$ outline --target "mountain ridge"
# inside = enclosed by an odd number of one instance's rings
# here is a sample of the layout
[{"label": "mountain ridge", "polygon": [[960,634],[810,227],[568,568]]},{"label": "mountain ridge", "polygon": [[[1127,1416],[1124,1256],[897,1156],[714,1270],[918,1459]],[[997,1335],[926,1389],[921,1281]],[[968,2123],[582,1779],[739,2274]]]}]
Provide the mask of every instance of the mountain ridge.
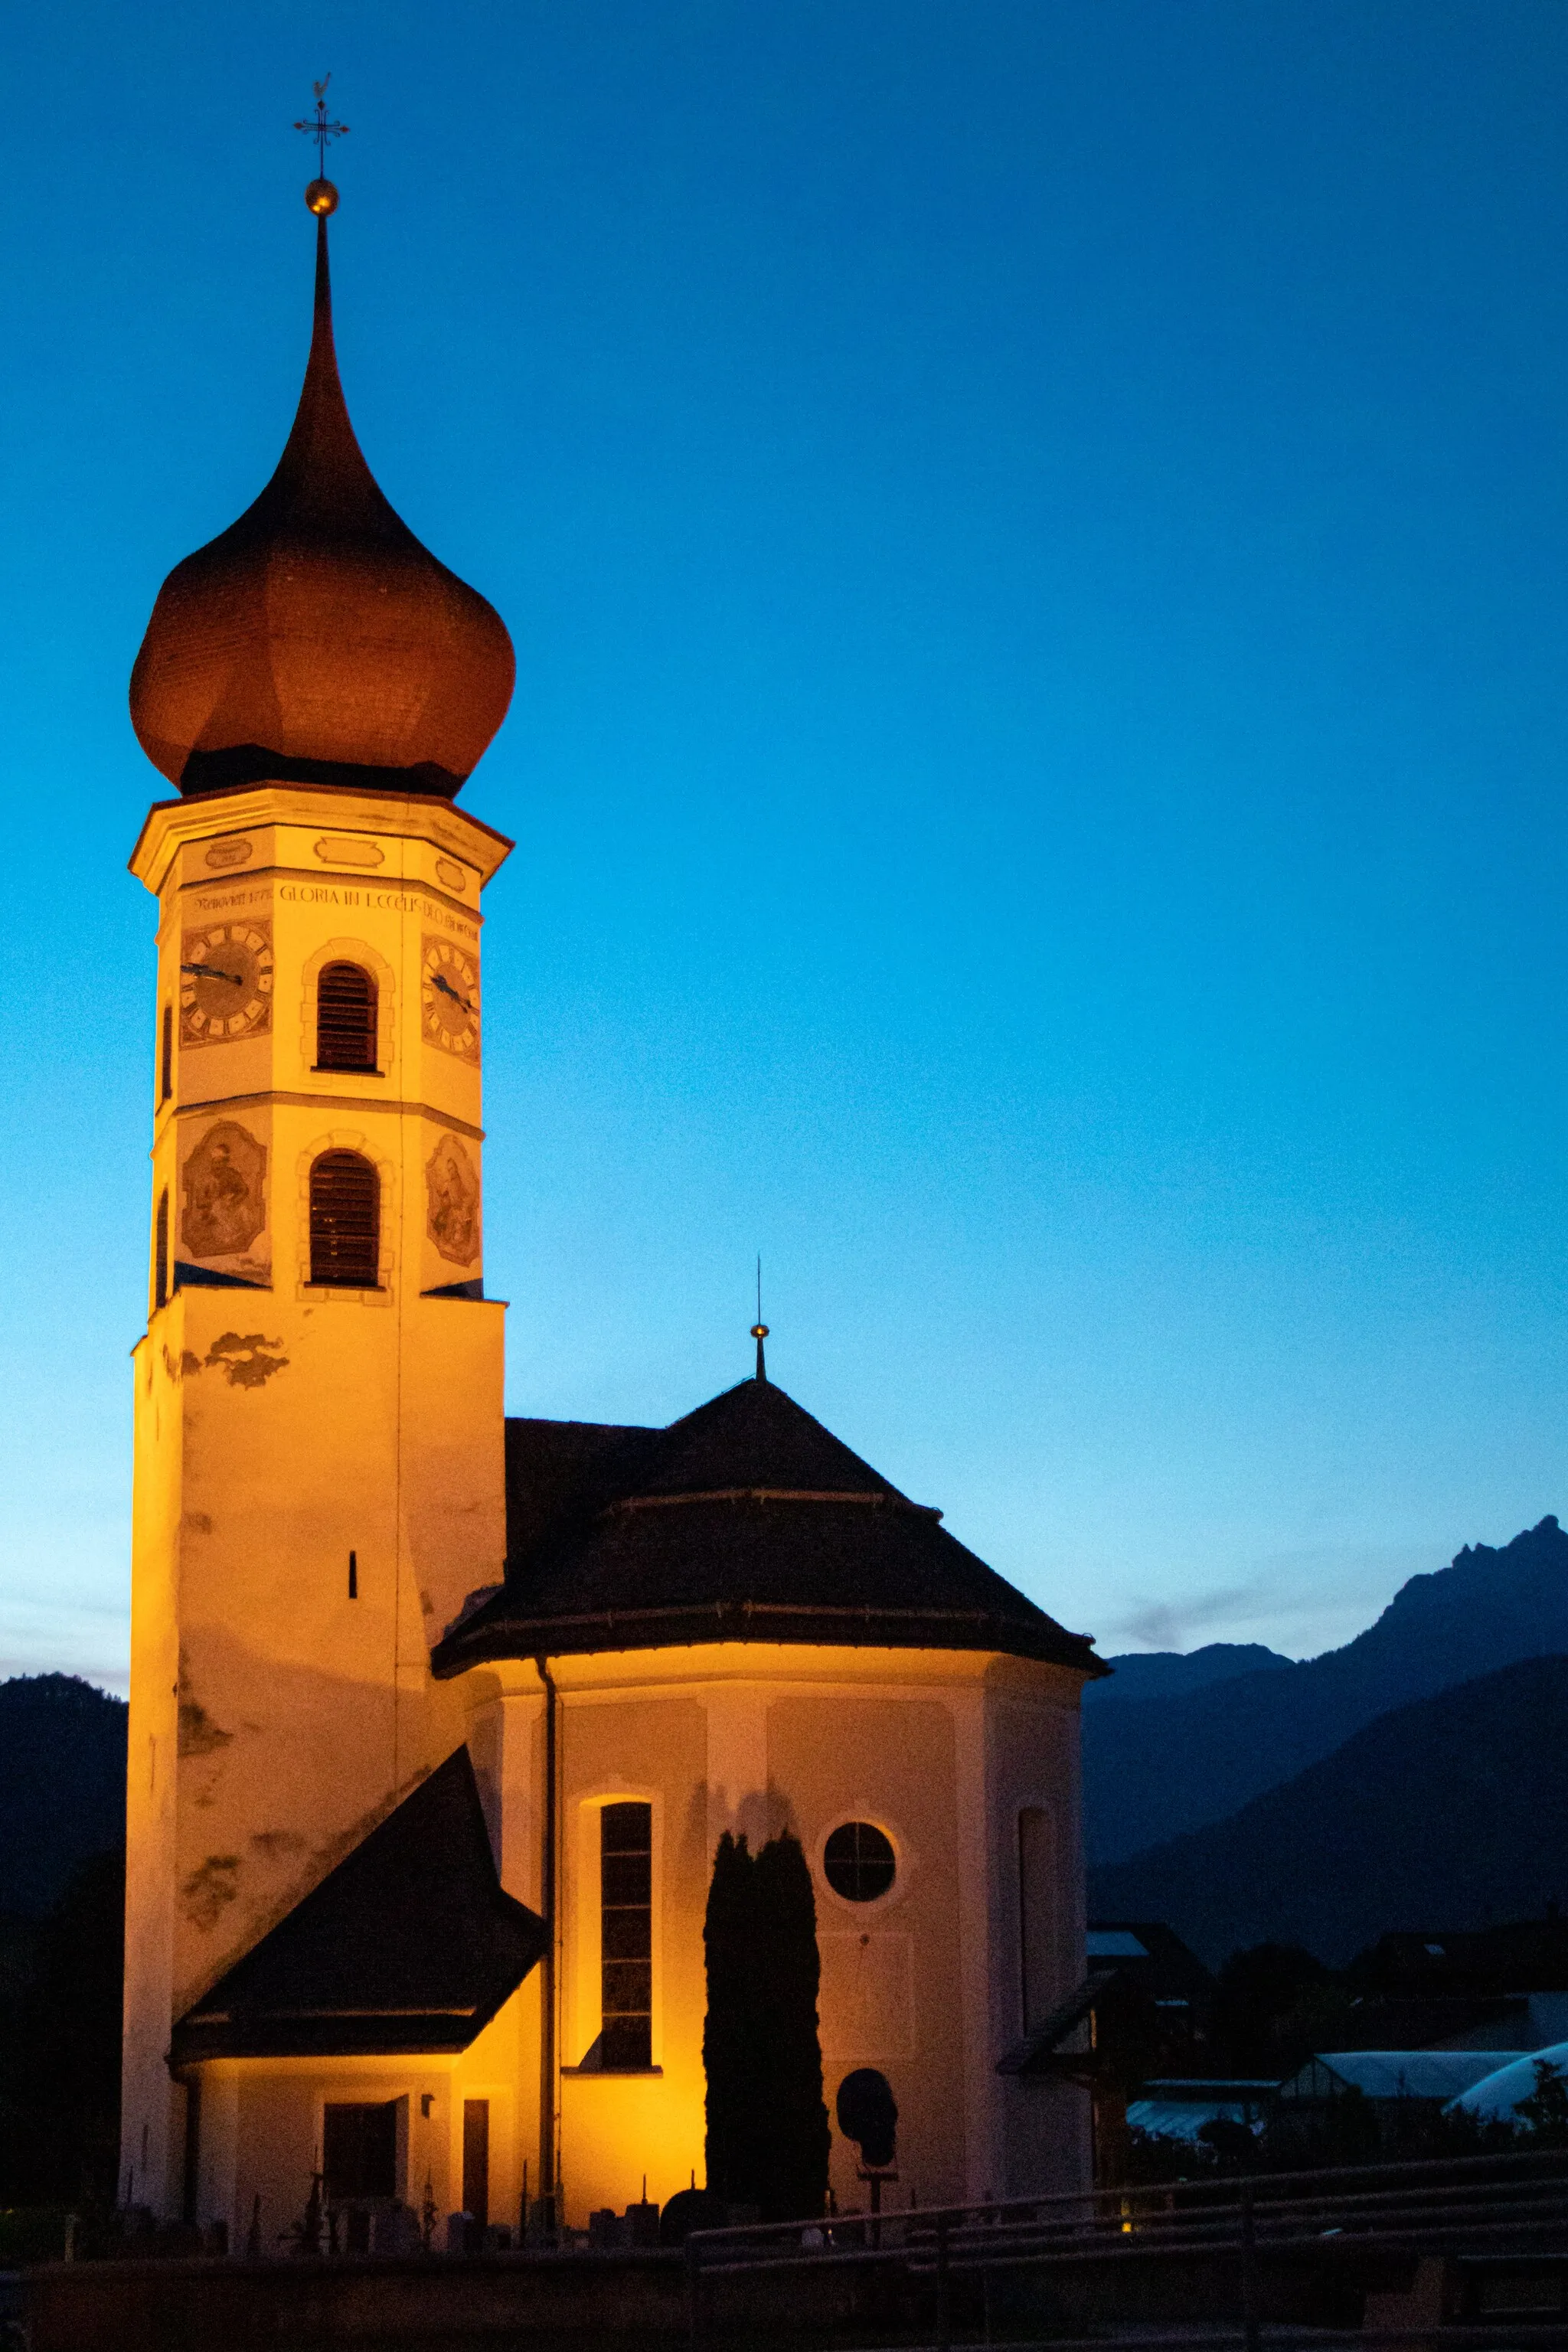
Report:
[{"label": "mountain ridge", "polygon": [[47,1674],[0,1681],[0,1913],[38,1918],[57,1901],[79,1864],[123,1843],[128,1706],[78,1676]]},{"label": "mountain ridge", "polygon": [[1266,1941],[1303,1945],[1331,1965],[1342,1965],[1377,1936],[1389,1930],[1479,1927],[1510,1917],[1538,1916],[1568,1891],[1568,1655],[1555,1654],[1517,1662],[1384,1714],[1292,1779],[1260,1794],[1229,1817],[1089,1872],[1090,1916],[1163,1918],[1212,1965],[1237,1949]]},{"label": "mountain ridge", "polygon": [[1550,1515],[1501,1547],[1466,1545],[1448,1567],[1408,1579],[1372,1625],[1343,1647],[1283,1668],[1247,1674],[1189,1692],[1085,1709],[1083,1730],[1087,1846],[1091,1865],[1107,1865],[1226,1817],[1264,1791],[1289,1780],[1384,1713],[1521,1660],[1568,1652],[1568,1536]]},{"label": "mountain ridge", "polygon": [[1261,1643],[1214,1643],[1187,1653],[1170,1651],[1141,1652],[1107,1655],[1103,1662],[1112,1669],[1111,1678],[1085,1685],[1084,1705],[1100,1708],[1110,1705],[1140,1704],[1152,1697],[1194,1693],[1254,1672],[1273,1672],[1298,1663]]}]

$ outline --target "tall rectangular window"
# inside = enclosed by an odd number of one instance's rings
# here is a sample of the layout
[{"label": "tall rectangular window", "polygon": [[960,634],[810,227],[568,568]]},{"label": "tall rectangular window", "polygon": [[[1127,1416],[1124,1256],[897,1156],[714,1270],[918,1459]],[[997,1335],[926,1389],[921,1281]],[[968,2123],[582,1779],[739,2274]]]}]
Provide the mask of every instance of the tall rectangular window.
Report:
[{"label": "tall rectangular window", "polygon": [[1018,1851],[1023,2026],[1030,2033],[1045,2023],[1056,1999],[1056,1853],[1055,1825],[1050,1812],[1043,1807],[1022,1808],[1018,1817]]},{"label": "tall rectangular window", "polygon": [[174,1042],[172,1004],[165,1004],[162,1014],[161,1050],[160,1102],[171,1100],[173,1089],[173,1051]]},{"label": "tall rectangular window", "polygon": [[605,1805],[601,1811],[602,2065],[607,2069],[644,2070],[651,2066],[652,1847],[652,1806],[646,1802],[626,1801]]}]

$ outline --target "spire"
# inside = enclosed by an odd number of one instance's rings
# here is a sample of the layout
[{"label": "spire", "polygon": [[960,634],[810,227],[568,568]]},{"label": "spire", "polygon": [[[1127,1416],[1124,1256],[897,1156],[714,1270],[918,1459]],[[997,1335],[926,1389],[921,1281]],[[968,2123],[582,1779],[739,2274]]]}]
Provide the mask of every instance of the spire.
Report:
[{"label": "spire", "polygon": [[413,537],[381,493],[360,450],[350,422],[336,359],[331,314],[328,221],[341,203],[338,188],[324,173],[328,142],[348,134],[348,125],[329,118],[325,102],[331,73],[313,84],[313,114],[293,126],[318,144],[318,173],[303,192],[305,204],[317,221],[312,333],[304,383],[290,435],[273,477],[258,505],[271,499],[281,513],[323,520],[330,517],[363,529],[391,522],[396,533],[412,542]]},{"label": "spire", "polygon": [[762,1319],[761,1259],[758,1255],[756,1272],[757,1305],[757,1321],[750,1330],[756,1342],[756,1381],[766,1384],[767,1381],[764,1349],[765,1339],[769,1333],[769,1328]]},{"label": "spire", "polygon": [[328,217],[337,207],[337,192],[328,181],[317,180],[306,190],[306,201],[317,218],[311,341],[303,384],[290,433],[273,476],[249,512],[292,530],[334,529],[405,550],[424,551],[381,491],[359,446],[347,409],[335,352],[330,269]]}]

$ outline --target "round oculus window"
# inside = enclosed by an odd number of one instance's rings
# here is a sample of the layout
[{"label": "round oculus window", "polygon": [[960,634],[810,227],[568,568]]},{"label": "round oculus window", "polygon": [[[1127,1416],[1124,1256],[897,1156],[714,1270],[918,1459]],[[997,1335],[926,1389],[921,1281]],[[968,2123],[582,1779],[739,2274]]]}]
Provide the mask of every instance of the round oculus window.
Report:
[{"label": "round oculus window", "polygon": [[823,1864],[827,1883],[837,1894],[852,1902],[868,1902],[885,1895],[893,1884],[897,1867],[894,1849],[886,1835],[874,1826],[860,1821],[841,1825],[829,1835],[824,1847]]}]

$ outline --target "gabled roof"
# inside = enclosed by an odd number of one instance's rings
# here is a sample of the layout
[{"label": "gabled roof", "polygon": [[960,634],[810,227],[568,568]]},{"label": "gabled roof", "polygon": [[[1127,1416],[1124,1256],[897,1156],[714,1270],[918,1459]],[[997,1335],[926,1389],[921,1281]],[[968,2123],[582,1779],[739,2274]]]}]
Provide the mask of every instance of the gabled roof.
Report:
[{"label": "gabled roof", "polygon": [[771,1381],[749,1379],[663,1431],[608,1428],[595,1443],[584,1424],[508,1424],[509,1556],[506,1583],[449,1631],[432,1657],[437,1675],[452,1675],[485,1660],[733,1641],[999,1651],[1100,1673],[1089,1637],[1069,1633],[941,1528],[941,1512],[910,1501]]},{"label": "gabled roof", "polygon": [[1213,1997],[1215,1988],[1213,1974],[1168,1924],[1163,1921],[1089,1920],[1086,1932],[1086,1954],[1090,1976],[1111,1966],[1131,1981],[1139,1982],[1155,1999],[1178,1997],[1203,2003]]},{"label": "gabled roof", "polygon": [[548,1939],[542,1920],[503,1891],[499,1882],[467,1747],[457,1749],[176,2022],[170,2060],[176,2065],[215,2057],[347,2054],[461,2050],[468,2045],[542,1955]]}]

